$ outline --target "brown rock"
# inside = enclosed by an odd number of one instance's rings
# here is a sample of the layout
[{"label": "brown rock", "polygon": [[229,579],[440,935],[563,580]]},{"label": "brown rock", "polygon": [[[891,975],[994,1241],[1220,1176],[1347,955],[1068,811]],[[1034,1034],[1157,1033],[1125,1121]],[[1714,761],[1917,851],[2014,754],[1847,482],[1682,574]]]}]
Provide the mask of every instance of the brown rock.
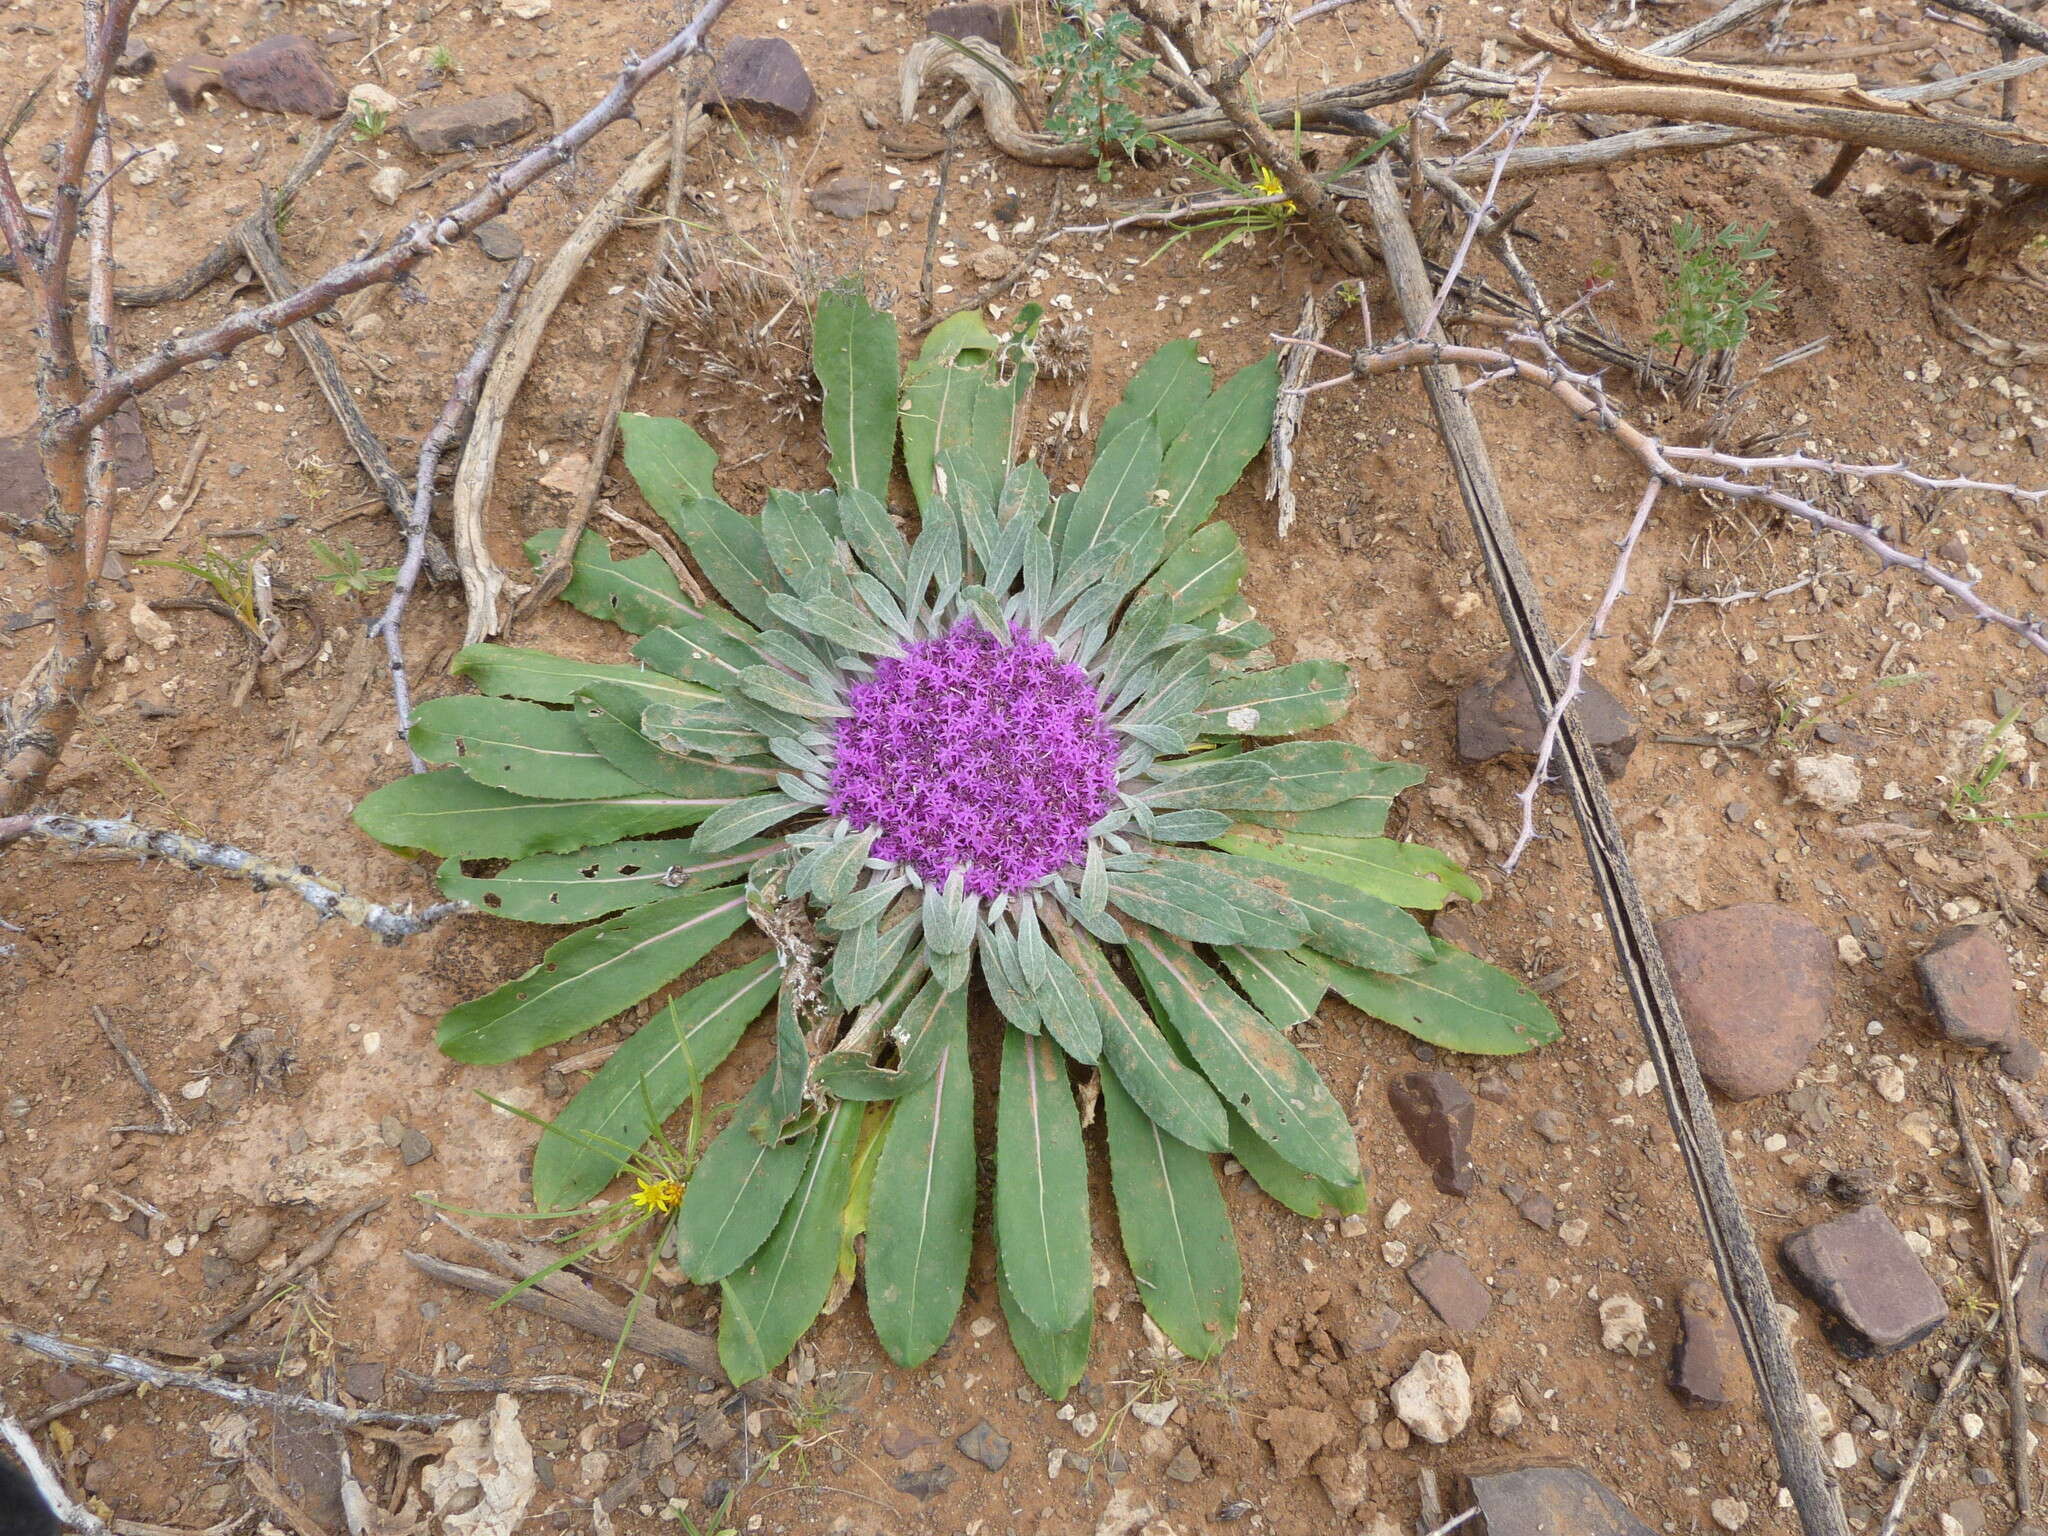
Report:
[{"label": "brown rock", "polygon": [[1732,1099],[1747,1099],[1789,1088],[1827,1029],[1833,990],[1834,952],[1825,934],[1803,914],[1771,903],[1746,903],[1679,917],[1658,925],[1658,933],[1700,1070],[1708,1082]]},{"label": "brown rock", "polygon": [[[1535,755],[1539,750],[1546,722],[1535,706],[1513,653],[1506,651],[1489,663],[1457,697],[1457,752],[1467,762],[1486,762],[1508,754]],[[1587,676],[1576,709],[1602,773],[1610,780],[1621,777],[1638,742],[1635,724],[1625,708],[1601,683]]]},{"label": "brown rock", "polygon": [[819,211],[844,220],[856,220],[869,215],[892,212],[898,203],[897,193],[885,184],[874,180],[841,177],[810,190],[808,197]]},{"label": "brown rock", "polygon": [[524,252],[523,241],[515,225],[502,216],[485,221],[476,229],[475,238],[479,247],[487,257],[495,261],[506,262],[517,260]]},{"label": "brown rock", "polygon": [[239,1263],[253,1262],[267,1249],[274,1235],[274,1228],[269,1218],[260,1212],[252,1212],[237,1219],[226,1228],[221,1237],[221,1249],[227,1258]]},{"label": "brown rock", "polygon": [[1337,1439],[1342,1430],[1342,1422],[1333,1414],[1291,1405],[1272,1413],[1258,1426],[1257,1433],[1272,1448],[1277,1476],[1284,1481],[1299,1476],[1317,1454]]},{"label": "brown rock", "polygon": [[926,24],[927,34],[946,36],[964,41],[971,38],[979,38],[991,43],[1007,55],[1014,55],[1019,39],[1017,12],[1013,4],[979,3],[957,3],[939,6],[927,15]]},{"label": "brown rock", "polygon": [[1403,1130],[1432,1173],[1437,1189],[1446,1194],[1467,1195],[1475,1187],[1476,1177],[1469,1159],[1469,1144],[1476,1113],[1475,1101],[1457,1079],[1444,1072],[1420,1072],[1400,1075],[1389,1084],[1388,1100]]},{"label": "brown rock", "polygon": [[925,1502],[946,1491],[958,1477],[957,1470],[949,1464],[941,1463],[928,1469],[907,1471],[896,1474],[891,1481],[892,1488]]},{"label": "brown rock", "polygon": [[1001,1471],[1012,1455],[1012,1443],[984,1420],[955,1440],[956,1449],[964,1456],[981,1464],[991,1471]]},{"label": "brown rock", "polygon": [[2000,1057],[1999,1070],[2008,1076],[2022,1082],[2029,1081],[2039,1075],[2044,1064],[2043,1051],[2031,1040],[2019,1039],[2006,1046]]},{"label": "brown rock", "polygon": [[180,111],[189,114],[196,110],[207,93],[221,87],[220,73],[223,61],[216,56],[197,54],[181,58],[167,68],[163,76],[165,90]]},{"label": "brown rock", "polygon": [[1381,1350],[1398,1332],[1402,1321],[1399,1313],[1382,1303],[1370,1304],[1351,1298],[1339,1298],[1324,1309],[1321,1315],[1324,1327],[1347,1359],[1357,1359]]},{"label": "brown rock", "polygon": [[1164,1469],[1166,1477],[1188,1484],[1200,1479],[1203,1472],[1202,1462],[1191,1447],[1184,1444]]},{"label": "brown rock", "polygon": [[1901,1351],[1929,1335],[1947,1319],[1947,1308],[1940,1290],[1881,1207],[1868,1205],[1790,1235],[1780,1243],[1780,1258],[1793,1282],[1823,1310],[1823,1332],[1842,1354],[1855,1360]]},{"label": "brown rock", "polygon": [[1409,1267],[1406,1273],[1410,1283],[1445,1324],[1454,1330],[1469,1331],[1482,1325],[1491,1311],[1491,1296],[1485,1284],[1460,1255],[1440,1248]]},{"label": "brown rock", "polygon": [[710,101],[732,115],[748,117],[769,131],[781,134],[796,133],[809,126],[817,107],[818,95],[796,49],[781,37],[758,37],[731,40],[719,57],[712,78]]},{"label": "brown rock", "polygon": [[1557,1214],[1555,1203],[1549,1196],[1539,1193],[1530,1193],[1516,1203],[1517,1212],[1525,1219],[1547,1233],[1555,1228]]},{"label": "brown rock", "polygon": [[2039,1364],[2048,1365],[2048,1237],[2037,1236],[2030,1241],[2014,1278],[2014,1311],[2022,1350]]},{"label": "brown rock", "polygon": [[2003,947],[1987,926],[1971,925],[1948,929],[1914,962],[1921,988],[1939,1035],[1950,1042],[1976,1047],[2005,1048],[2021,1040],[2010,962]]},{"label": "brown rock", "polygon": [[351,1361],[343,1368],[341,1385],[346,1392],[360,1403],[369,1404],[378,1402],[384,1394],[387,1368],[383,1362],[367,1361]]},{"label": "brown rock", "polygon": [[880,1437],[880,1445],[885,1453],[894,1459],[904,1459],[921,1449],[938,1444],[937,1438],[922,1431],[900,1426],[889,1426]]},{"label": "brown rock", "polygon": [[1347,1519],[1356,1519],[1369,1496],[1371,1485],[1371,1459],[1361,1451],[1343,1452],[1333,1447],[1320,1452],[1312,1461],[1311,1468],[1338,1514]]},{"label": "brown rock", "polygon": [[1726,1314],[1722,1298],[1712,1285],[1702,1280],[1689,1281],[1680,1293],[1678,1304],[1680,1331],[1673,1349],[1668,1380],[1672,1392],[1689,1407],[1706,1409],[1724,1406],[1731,1401],[1733,1373],[1739,1359],[1739,1346]]},{"label": "brown rock", "polygon": [[221,62],[219,84],[244,106],[254,110],[328,118],[338,115],[346,109],[346,95],[328,69],[319,48],[310,38],[295,34],[281,34],[231,55]]},{"label": "brown rock", "polygon": [[1575,1467],[1552,1464],[1474,1473],[1468,1477],[1470,1496],[1481,1515],[1471,1528],[1482,1536],[1622,1536],[1655,1536],[1650,1527],[1641,1522],[1612,1490],[1594,1476]]},{"label": "brown rock", "polygon": [[484,149],[507,143],[532,131],[539,123],[538,107],[529,98],[515,90],[454,101],[408,113],[398,125],[408,143],[418,154],[440,156],[471,149]]},{"label": "brown rock", "polygon": [[149,44],[136,37],[130,36],[125,42],[122,50],[112,67],[112,73],[116,76],[126,78],[139,78],[145,76],[155,68],[156,58]]}]

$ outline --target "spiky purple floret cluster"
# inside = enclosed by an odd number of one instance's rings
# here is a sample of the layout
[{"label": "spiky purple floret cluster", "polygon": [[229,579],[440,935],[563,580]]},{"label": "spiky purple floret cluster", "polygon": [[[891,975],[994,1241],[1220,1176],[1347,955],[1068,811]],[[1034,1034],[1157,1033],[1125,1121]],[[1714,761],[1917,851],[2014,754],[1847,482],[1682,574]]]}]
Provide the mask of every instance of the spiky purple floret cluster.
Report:
[{"label": "spiky purple floret cluster", "polygon": [[911,644],[902,656],[881,661],[850,693],[851,714],[839,727],[829,809],[859,829],[880,827],[873,856],[909,864],[927,881],[938,882],[963,865],[965,890],[986,898],[1021,889],[1086,855],[1086,830],[1109,809],[1115,795],[1117,746],[1103,723],[1097,691],[1079,667],[1061,660],[1050,645],[1013,625],[1013,643],[1005,647],[973,621],[963,621],[944,635]]}]

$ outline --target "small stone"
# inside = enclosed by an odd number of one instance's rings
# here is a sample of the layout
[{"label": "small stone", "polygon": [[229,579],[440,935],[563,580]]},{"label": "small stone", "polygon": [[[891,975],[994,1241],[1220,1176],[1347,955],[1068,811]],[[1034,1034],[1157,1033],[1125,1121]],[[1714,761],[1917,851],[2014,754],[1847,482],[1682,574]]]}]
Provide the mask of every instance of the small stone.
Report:
[{"label": "small stone", "polygon": [[182,57],[166,69],[163,76],[165,90],[179,111],[188,114],[194,113],[208,93],[221,87],[220,72],[223,60],[215,56],[200,54]]},{"label": "small stone", "polygon": [[1602,1347],[1610,1351],[1639,1357],[1650,1353],[1652,1348],[1647,1318],[1642,1303],[1624,1293],[1603,1298],[1598,1307]]},{"label": "small stone", "polygon": [[428,156],[440,156],[472,149],[487,149],[512,141],[532,131],[540,122],[535,102],[515,90],[469,98],[410,112],[399,123],[400,130],[415,152]]},{"label": "small stone", "polygon": [[1334,1414],[1290,1405],[1272,1413],[1257,1426],[1258,1437],[1267,1442],[1274,1456],[1276,1474],[1282,1482],[1301,1475],[1313,1458],[1338,1437],[1343,1425]]},{"label": "small stone", "polygon": [[882,1451],[894,1459],[904,1459],[921,1449],[938,1444],[937,1438],[918,1430],[891,1425],[881,1435],[879,1441]]},{"label": "small stone", "polygon": [[1344,1217],[1339,1225],[1340,1236],[1348,1240],[1354,1240],[1368,1236],[1371,1229],[1369,1221],[1362,1214],[1354,1213]]},{"label": "small stone", "polygon": [[395,205],[408,186],[410,178],[405,169],[396,165],[381,167],[369,178],[368,187],[374,197],[387,206]]},{"label": "small stone", "polygon": [[1686,1283],[1678,1299],[1679,1335],[1672,1352],[1668,1381],[1671,1390],[1687,1407],[1703,1409],[1722,1407],[1732,1400],[1733,1365],[1738,1345],[1719,1292],[1708,1282],[1696,1279]]},{"label": "small stone", "polygon": [[1976,1047],[2005,1048],[2021,1040],[2011,966],[2004,947],[1986,925],[1970,925],[1948,929],[1914,962],[1921,989],[1939,1035],[1950,1042]]},{"label": "small stone", "polygon": [[1000,1471],[1012,1456],[1012,1443],[983,1420],[955,1440],[955,1447],[962,1455],[981,1464],[991,1471]]},{"label": "small stone", "polygon": [[1489,1536],[1637,1536],[1655,1536],[1602,1481],[1579,1468],[1551,1464],[1470,1474],[1470,1493],[1481,1514],[1475,1525]]},{"label": "small stone", "polygon": [[1203,1474],[1202,1464],[1191,1447],[1183,1445],[1163,1470],[1168,1478],[1185,1483],[1191,1483],[1200,1479]]},{"label": "small stone", "polygon": [[1894,1063],[1874,1070],[1871,1079],[1874,1087],[1881,1099],[1890,1104],[1901,1104],[1907,1096],[1907,1082],[1904,1070]]},{"label": "small stone", "polygon": [[[1946,1507],[1946,1518],[1953,1523],[1962,1536],[1983,1536],[1987,1528],[1987,1511],[1982,1501],[1975,1498],[1967,1498],[1954,1501]],[[2016,1530],[2010,1536],[2021,1536]]]},{"label": "small stone", "polygon": [[[1534,705],[1514,653],[1506,651],[1489,663],[1457,697],[1457,753],[1467,762],[1485,762],[1509,754],[1534,756],[1540,749],[1546,723]],[[1621,777],[1638,742],[1635,724],[1625,708],[1597,679],[1587,676],[1576,709],[1603,775],[1610,780]]]},{"label": "small stone", "polygon": [[502,263],[517,260],[524,252],[523,241],[516,227],[502,216],[485,221],[476,229],[475,236],[478,246],[488,258]]},{"label": "small stone", "polygon": [[1476,1115],[1475,1101],[1458,1080],[1445,1072],[1417,1072],[1396,1077],[1388,1087],[1388,1100],[1402,1129],[1432,1173],[1436,1187],[1445,1194],[1466,1195],[1475,1187],[1476,1177],[1467,1153]]},{"label": "small stone", "polygon": [[731,39],[720,54],[711,79],[710,102],[730,114],[749,117],[775,134],[794,134],[808,127],[819,103],[816,91],[796,49],[780,36]]},{"label": "small stone", "polygon": [[383,114],[386,120],[394,119],[403,111],[403,104],[398,97],[376,83],[364,81],[354,84],[348,90],[347,107],[354,114]]},{"label": "small stone", "polygon": [[1474,1087],[1475,1096],[1495,1104],[1504,1105],[1510,1102],[1513,1092],[1511,1083],[1498,1073],[1486,1073],[1479,1078]]},{"label": "small stone", "polygon": [[341,1384],[345,1392],[360,1403],[369,1404],[378,1402],[384,1394],[387,1368],[383,1362],[352,1361],[343,1368]]},{"label": "small stone", "polygon": [[1526,1220],[1546,1232],[1553,1230],[1556,1220],[1556,1205],[1549,1196],[1539,1193],[1532,1193],[1523,1197],[1516,1205],[1517,1212]]},{"label": "small stone", "polygon": [[1471,1384],[1464,1361],[1458,1353],[1424,1351],[1412,1367],[1394,1383],[1389,1396],[1400,1422],[1419,1437],[1433,1444],[1445,1444],[1466,1429],[1472,1410]]},{"label": "small stone", "polygon": [[1746,903],[1673,918],[1656,928],[1700,1069],[1708,1082],[1732,1099],[1747,1099],[1788,1089],[1827,1030],[1833,993],[1834,956],[1825,934],[1803,913],[1771,903]]},{"label": "small stone", "polygon": [[1140,1422],[1154,1429],[1163,1429],[1179,1406],[1178,1398],[1168,1398],[1160,1401],[1134,1401],[1131,1405],[1131,1414]]},{"label": "small stone", "polygon": [[1823,810],[1841,812],[1852,810],[1862,797],[1864,784],[1855,758],[1841,753],[1795,758],[1790,767],[1792,785],[1798,798]]},{"label": "small stone", "polygon": [[1343,1451],[1333,1447],[1318,1454],[1309,1465],[1334,1508],[1345,1519],[1354,1519],[1366,1503],[1371,1492],[1372,1460],[1361,1450]]},{"label": "small stone", "polygon": [[1368,1308],[1364,1303],[1353,1300],[1341,1300],[1324,1309],[1322,1316],[1323,1324],[1347,1359],[1357,1359],[1377,1352],[1394,1338],[1403,1325],[1400,1314],[1382,1302]]},{"label": "small stone", "polygon": [[958,1476],[956,1469],[949,1464],[942,1463],[924,1470],[910,1470],[897,1474],[891,1481],[891,1485],[896,1491],[910,1495],[921,1501],[927,1501],[948,1489]]},{"label": "small stone", "polygon": [[252,1212],[236,1219],[226,1228],[221,1237],[221,1250],[226,1257],[237,1263],[252,1263],[269,1247],[274,1235],[274,1228],[270,1218],[259,1212]]},{"label": "small stone", "polygon": [[412,1167],[434,1156],[434,1146],[430,1139],[416,1128],[407,1127],[397,1147],[402,1164],[407,1167]]},{"label": "small stone", "polygon": [[1485,1284],[1460,1255],[1440,1248],[1409,1267],[1406,1272],[1409,1282],[1448,1327],[1462,1332],[1475,1329],[1485,1322],[1491,1307],[1491,1296]]},{"label": "small stone", "polygon": [[1019,39],[1016,7],[1011,4],[983,3],[942,4],[926,16],[926,30],[929,35],[947,36],[963,41],[973,38],[985,40],[1007,55],[1014,55]]},{"label": "small stone", "polygon": [[346,108],[346,96],[329,70],[317,45],[309,37],[283,33],[226,57],[220,62],[219,84],[242,105],[253,110],[327,118],[341,114]]},{"label": "small stone", "polygon": [[2021,1349],[2039,1364],[2048,1365],[2048,1236],[2037,1236],[2030,1240],[2014,1278],[2014,1313]]},{"label": "small stone", "polygon": [[1712,1501],[1709,1511],[1715,1523],[1725,1531],[1738,1532],[1746,1525],[1750,1514],[1749,1506],[1743,1501],[1730,1497],[1724,1497]]},{"label": "small stone", "polygon": [[1569,1248],[1579,1248],[1586,1243],[1590,1235],[1590,1225],[1584,1218],[1572,1218],[1561,1223],[1557,1230],[1558,1238]]},{"label": "small stone", "polygon": [[112,74],[125,78],[139,78],[147,75],[155,68],[156,58],[149,44],[137,37],[131,36],[125,42],[122,51],[112,67]]},{"label": "small stone", "polygon": [[1535,1112],[1530,1119],[1531,1128],[1546,1141],[1554,1146],[1569,1142],[1573,1133],[1573,1122],[1569,1116],[1555,1109],[1545,1108]]},{"label": "small stone", "polygon": [[2007,1076],[2022,1082],[2031,1081],[2041,1072],[2044,1062],[2043,1051],[2032,1040],[2020,1039],[2007,1046],[2000,1056],[1999,1070]]},{"label": "small stone", "polygon": [[898,194],[885,183],[869,179],[840,177],[810,190],[808,197],[819,211],[844,220],[857,220],[865,216],[890,213],[897,206]]},{"label": "small stone", "polygon": [[1512,1393],[1495,1399],[1489,1411],[1489,1432],[1497,1438],[1510,1438],[1522,1428],[1525,1421],[1525,1412],[1519,1398]]},{"label": "small stone", "polygon": [[1838,1470],[1848,1470],[1857,1464],[1859,1457],[1853,1435],[1848,1430],[1841,1430],[1829,1439],[1826,1446],[1831,1464]]},{"label": "small stone", "polygon": [[1794,1283],[1823,1309],[1823,1332],[1842,1354],[1855,1360],[1893,1353],[1926,1338],[1947,1319],[1943,1295],[1888,1216],[1877,1205],[1868,1205],[1790,1235],[1780,1243],[1780,1258]]}]

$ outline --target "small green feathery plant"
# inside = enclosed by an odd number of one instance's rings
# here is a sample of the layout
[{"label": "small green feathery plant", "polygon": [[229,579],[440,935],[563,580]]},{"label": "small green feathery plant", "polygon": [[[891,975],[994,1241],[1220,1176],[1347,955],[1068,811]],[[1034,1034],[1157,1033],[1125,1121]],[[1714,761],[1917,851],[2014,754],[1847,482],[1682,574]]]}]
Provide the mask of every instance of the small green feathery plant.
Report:
[{"label": "small green feathery plant", "polygon": [[1119,9],[1102,15],[1102,0],[1058,0],[1062,19],[1046,31],[1042,50],[1032,61],[1041,74],[1058,77],[1046,119],[1046,131],[1059,139],[1092,147],[1098,158],[1098,180],[1111,180],[1113,151],[1131,160],[1155,142],[1127,97],[1149,76],[1149,62],[1125,56],[1121,45],[1141,31],[1137,18]]},{"label": "small green feathery plant", "polygon": [[[616,560],[585,532],[564,600],[637,636],[631,666],[482,644],[457,659],[482,694],[430,700],[414,713],[411,746],[437,769],[377,789],[357,809],[360,826],[389,847],[443,854],[442,889],[510,920],[575,926],[531,972],[447,1013],[438,1042],[457,1061],[503,1063],[577,1035],[662,992],[751,919],[773,950],[671,994],[561,1111],[534,1158],[535,1205],[549,1212],[590,1203],[766,1011],[773,1021],[769,1063],[691,1170],[672,1229],[682,1271],[723,1291],[718,1349],[735,1382],[774,1370],[858,1266],[882,1347],[910,1367],[945,1343],[963,1299],[978,1198],[972,1072],[995,1078],[992,1221],[1000,1302],[1025,1367],[1055,1397],[1083,1374],[1092,1331],[1092,1216],[1076,1075],[1099,1085],[1118,1231],[1148,1313],[1187,1356],[1212,1358],[1237,1328],[1241,1269],[1214,1161],[1231,1154],[1272,1197],[1305,1216],[1362,1210],[1368,1189],[1347,1114],[1288,1035],[1333,990],[1364,1011],[1452,1051],[1514,1054],[1558,1034],[1542,1002],[1506,974],[1431,936],[1411,914],[1480,892],[1443,854],[1382,836],[1393,796],[1424,776],[1345,741],[1286,739],[1339,721],[1353,686],[1344,665],[1319,659],[1279,666],[1237,590],[1247,559],[1234,530],[1209,515],[1266,442],[1279,378],[1271,355],[1216,384],[1188,340],[1156,353],[1110,412],[1086,483],[1056,497],[1035,462],[1011,463],[1035,317],[1004,337],[971,312],[938,326],[900,379],[896,323],[843,288],[818,301],[813,342],[835,488],[770,494],[755,515],[719,498],[713,449],[683,421],[624,416],[626,466],[728,607],[690,602],[655,554]],[[978,974],[1000,1037],[991,1061],[970,1050],[970,990]],[[900,455],[919,527],[907,538],[886,502]]]},{"label": "small green feathery plant", "polygon": [[1780,290],[1766,278],[1751,283],[1747,268],[1776,256],[1775,250],[1765,244],[1771,227],[1762,223],[1752,230],[1731,223],[1713,236],[1691,218],[1681,218],[1672,224],[1672,241],[1681,264],[1667,285],[1667,304],[1653,339],[1657,344],[1688,350],[1698,359],[1739,346],[1747,337],[1753,315],[1777,312]]}]

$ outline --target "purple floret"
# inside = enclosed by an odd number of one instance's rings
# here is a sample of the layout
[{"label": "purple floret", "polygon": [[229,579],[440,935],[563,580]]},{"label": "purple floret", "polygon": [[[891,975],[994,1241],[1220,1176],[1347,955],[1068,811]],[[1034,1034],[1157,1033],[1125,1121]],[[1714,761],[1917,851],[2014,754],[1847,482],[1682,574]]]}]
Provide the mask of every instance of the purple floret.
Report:
[{"label": "purple floret", "polygon": [[1061,660],[1050,645],[1013,626],[1014,643],[1006,647],[970,620],[942,636],[913,643],[901,657],[884,660],[850,692],[851,715],[839,725],[829,809],[859,830],[878,826],[873,856],[910,865],[928,882],[942,882],[953,869],[963,866],[965,890],[985,898],[1022,889],[1086,855],[1086,830],[1110,808],[1115,796],[1117,745],[1102,721],[1099,697],[1081,668]]}]

